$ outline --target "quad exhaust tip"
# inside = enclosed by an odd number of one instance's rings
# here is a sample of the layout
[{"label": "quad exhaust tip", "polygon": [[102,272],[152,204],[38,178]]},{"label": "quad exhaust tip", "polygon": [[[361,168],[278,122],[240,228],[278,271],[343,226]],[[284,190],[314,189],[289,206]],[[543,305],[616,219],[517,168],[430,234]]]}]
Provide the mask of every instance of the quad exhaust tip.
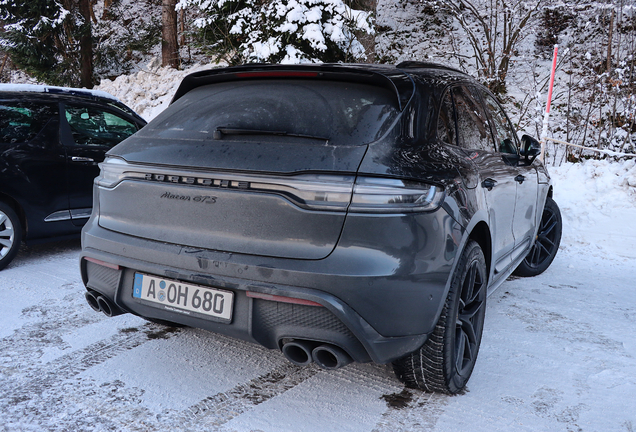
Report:
[{"label": "quad exhaust tip", "polygon": [[309,365],[312,361],[312,351],[315,345],[308,341],[294,341],[286,343],[282,348],[282,351],[286,358],[292,363],[299,366],[304,366]]},{"label": "quad exhaust tip", "polygon": [[352,362],[352,358],[343,350],[336,346],[328,344],[318,344],[314,342],[301,340],[294,340],[283,345],[282,350],[285,357],[292,363],[299,366],[307,366],[313,361],[320,367],[327,370],[334,370],[345,366]]},{"label": "quad exhaust tip", "polygon": [[90,307],[97,312],[101,312],[109,317],[113,317],[124,313],[120,308],[106,298],[106,297],[95,291],[89,290],[85,293],[85,297]]},{"label": "quad exhaust tip", "polygon": [[352,362],[351,357],[342,349],[336,346],[324,344],[317,347],[312,351],[313,360],[322,368],[328,370],[334,370],[345,366]]}]

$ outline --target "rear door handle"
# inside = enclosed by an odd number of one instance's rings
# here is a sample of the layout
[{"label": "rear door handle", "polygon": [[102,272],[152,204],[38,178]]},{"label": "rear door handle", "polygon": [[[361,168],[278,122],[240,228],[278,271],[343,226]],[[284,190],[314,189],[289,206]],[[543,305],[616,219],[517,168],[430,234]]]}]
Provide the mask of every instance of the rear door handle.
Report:
[{"label": "rear door handle", "polygon": [[491,178],[486,178],[482,183],[482,187],[483,187],[490,191],[491,190],[496,186],[497,181]]},{"label": "rear door handle", "polygon": [[515,182],[516,181],[520,184],[522,184],[525,179],[526,178],[522,175],[519,175],[514,178]]},{"label": "rear door handle", "polygon": [[94,162],[94,159],[93,159],[89,157],[84,157],[74,156],[70,158],[72,162]]}]

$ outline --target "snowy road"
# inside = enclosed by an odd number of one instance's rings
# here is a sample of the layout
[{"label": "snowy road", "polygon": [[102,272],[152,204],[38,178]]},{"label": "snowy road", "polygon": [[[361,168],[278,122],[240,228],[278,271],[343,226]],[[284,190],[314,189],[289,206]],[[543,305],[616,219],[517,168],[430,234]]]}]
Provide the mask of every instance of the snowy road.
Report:
[{"label": "snowy road", "polygon": [[[79,242],[66,242],[23,248],[13,263],[0,274],[0,431],[202,431],[418,431],[635,431],[636,423],[636,261],[633,257],[635,228],[627,227],[613,249],[584,241],[584,225],[596,202],[576,203],[585,195],[573,193],[561,202],[567,224],[562,248],[551,268],[540,277],[508,280],[489,298],[484,336],[478,362],[465,394],[452,397],[405,389],[385,365],[353,364],[332,373],[315,367],[299,368],[289,364],[279,352],[196,329],[161,327],[130,315],[108,318],[93,311],[85,302],[78,270]],[[595,233],[618,229],[610,223],[612,217],[635,221],[634,204],[607,211],[607,221],[595,215]]]}]

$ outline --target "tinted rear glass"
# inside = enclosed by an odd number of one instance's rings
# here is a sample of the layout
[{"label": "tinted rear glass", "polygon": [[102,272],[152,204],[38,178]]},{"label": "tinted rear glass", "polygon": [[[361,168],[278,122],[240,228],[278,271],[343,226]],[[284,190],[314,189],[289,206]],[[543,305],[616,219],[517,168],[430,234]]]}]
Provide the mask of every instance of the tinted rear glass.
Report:
[{"label": "tinted rear glass", "polygon": [[22,143],[30,141],[42,130],[45,125],[54,114],[54,107],[46,104],[12,101],[0,101],[0,142],[5,143]]},{"label": "tinted rear glass", "polygon": [[[215,129],[220,128],[272,131],[282,131],[292,134],[328,138],[331,145],[355,145],[364,144],[377,140],[386,132],[399,112],[395,94],[381,87],[363,84],[328,81],[290,80],[248,80],[220,83],[196,88],[179,99],[155,119],[141,133],[165,138],[212,139]],[[238,135],[225,137],[222,139],[245,140],[297,139],[302,144],[302,139],[291,137],[274,137]]]}]

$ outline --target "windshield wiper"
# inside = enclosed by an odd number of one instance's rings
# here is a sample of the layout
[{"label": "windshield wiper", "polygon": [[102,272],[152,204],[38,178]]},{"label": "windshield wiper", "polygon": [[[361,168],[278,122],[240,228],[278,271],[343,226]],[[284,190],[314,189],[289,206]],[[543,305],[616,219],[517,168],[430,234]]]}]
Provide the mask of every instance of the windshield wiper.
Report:
[{"label": "windshield wiper", "polygon": [[213,137],[215,140],[219,140],[223,138],[223,135],[265,135],[286,136],[318,140],[328,141],[330,138],[301,134],[291,133],[284,131],[263,130],[239,128],[222,127],[218,127],[213,133]]}]

